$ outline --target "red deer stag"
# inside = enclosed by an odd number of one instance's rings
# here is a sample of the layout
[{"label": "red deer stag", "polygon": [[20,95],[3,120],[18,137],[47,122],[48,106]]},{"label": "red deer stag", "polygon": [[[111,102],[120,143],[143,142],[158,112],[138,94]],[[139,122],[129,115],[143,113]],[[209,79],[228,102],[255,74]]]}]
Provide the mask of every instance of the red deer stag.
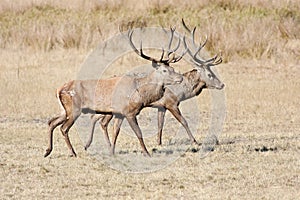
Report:
[{"label": "red deer stag", "polygon": [[[142,108],[163,97],[164,87],[167,85],[180,83],[183,79],[181,74],[176,73],[169,64],[178,62],[188,50],[186,48],[178,58],[173,53],[179,48],[180,40],[175,50],[169,50],[167,54],[168,58],[164,59],[165,52],[163,51],[160,59],[155,59],[144,54],[142,48],[142,41],[140,46],[140,50],[137,50],[132,41],[132,37],[133,31],[128,31],[128,36],[129,42],[134,51],[141,57],[152,62],[153,72],[144,77],[140,78],[130,76],[116,77],[108,79],[92,80],[74,80],[65,84],[57,90],[57,98],[62,110],[61,114],[53,118],[49,122],[49,145],[44,156],[45,157],[49,155],[53,148],[53,132],[56,127],[61,125],[60,129],[64,137],[72,156],[77,156],[69,140],[68,132],[81,113],[92,113],[103,114],[110,118],[115,115],[113,139],[111,149],[111,154],[114,154],[116,141],[124,118],[126,119],[138,138],[144,155],[150,156],[144,143],[141,131],[136,118]],[[173,39],[174,29],[171,29],[171,35],[169,43],[170,48]],[[108,143],[109,140],[107,135]]]},{"label": "red deer stag", "polygon": [[[221,56],[217,54],[213,57],[207,60],[204,60],[198,57],[200,51],[205,45],[207,41],[207,37],[204,43],[199,45],[194,53],[188,48],[184,37],[183,36],[183,41],[185,46],[188,50],[188,54],[192,57],[193,65],[194,69],[183,74],[183,80],[180,84],[176,85],[171,85],[167,86],[164,94],[162,98],[156,102],[152,103],[152,106],[158,106],[158,144],[161,145],[162,143],[162,132],[166,110],[169,110],[176,119],[182,124],[186,131],[190,139],[193,143],[197,143],[190,130],[187,122],[180,112],[179,107],[180,102],[194,97],[199,95],[204,88],[212,89],[216,89],[220,90],[224,88],[225,85],[221,82],[211,69],[211,67],[220,64],[222,60]],[[191,31],[186,25],[182,19],[183,26],[192,34],[192,41],[194,46],[196,47],[195,40],[194,41],[196,27]]]},{"label": "red deer stag", "polygon": [[[157,101],[150,104],[150,106],[158,108],[158,144],[161,145],[162,143],[162,132],[164,123],[164,119],[166,110],[169,110],[172,114],[182,125],[185,129],[192,143],[197,143],[195,139],[190,130],[187,122],[180,112],[179,107],[180,102],[194,97],[199,95],[204,88],[213,89],[223,89],[224,85],[213,72],[210,67],[220,64],[222,62],[222,58],[218,54],[215,56],[207,60],[204,60],[198,57],[199,52],[205,45],[207,41],[207,37],[204,43],[197,46],[194,42],[196,26],[191,32],[182,19],[183,26],[191,33],[193,45],[197,48],[194,54],[189,48],[188,49],[184,36],[183,40],[185,47],[192,58],[193,64],[194,69],[183,74],[183,80],[180,84],[172,85],[168,85],[165,90],[163,97]],[[102,128],[106,133],[108,124],[112,117],[108,116],[93,115],[92,118],[92,128],[90,137],[88,142],[85,147],[86,150],[90,145],[92,141],[95,123],[99,120]]]}]

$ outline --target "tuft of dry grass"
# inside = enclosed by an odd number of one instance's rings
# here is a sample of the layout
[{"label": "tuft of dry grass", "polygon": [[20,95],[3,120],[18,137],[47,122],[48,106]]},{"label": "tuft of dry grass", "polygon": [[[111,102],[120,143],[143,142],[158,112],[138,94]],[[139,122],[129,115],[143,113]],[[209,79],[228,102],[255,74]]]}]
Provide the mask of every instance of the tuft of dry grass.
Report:
[{"label": "tuft of dry grass", "polygon": [[[227,61],[234,60],[239,58],[256,59],[291,60],[299,62],[299,48],[300,16],[299,12],[300,7],[297,1],[288,1],[282,2],[272,1],[264,2],[258,0],[254,1],[240,0],[233,1],[225,0],[203,1],[187,1],[183,3],[176,1],[127,1],[123,0],[117,1],[87,1],[79,0],[71,4],[66,1],[34,1],[26,0],[19,4],[14,1],[1,4],[0,11],[0,45],[1,49],[12,48],[29,48],[39,51],[50,51],[54,49],[67,49],[71,48],[82,49],[92,49],[101,41],[118,32],[118,26],[127,28],[131,27],[160,26],[168,27],[175,25],[182,31],[180,23],[182,17],[192,26],[198,26],[199,37],[209,36],[209,41],[206,48],[212,52],[222,51]],[[297,43],[291,46],[290,43]]]}]

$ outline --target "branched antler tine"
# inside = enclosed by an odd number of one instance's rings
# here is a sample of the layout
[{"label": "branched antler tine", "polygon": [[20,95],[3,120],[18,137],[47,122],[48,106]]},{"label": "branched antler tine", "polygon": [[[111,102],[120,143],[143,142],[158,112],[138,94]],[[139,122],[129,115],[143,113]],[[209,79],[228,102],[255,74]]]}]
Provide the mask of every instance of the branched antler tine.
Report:
[{"label": "branched antler tine", "polygon": [[[188,48],[185,48],[185,49],[181,55],[181,56],[176,58],[176,62],[180,61],[187,52],[188,50]],[[185,37],[185,36],[184,35],[184,37]]]},{"label": "branched antler tine", "polygon": [[206,44],[208,40],[208,36],[206,34],[205,39],[205,40],[203,44],[201,45],[202,47],[203,48]]},{"label": "branched antler tine", "polygon": [[186,25],[182,17],[182,23],[185,29],[189,32],[191,32],[191,31]]},{"label": "branched antler tine", "polygon": [[[201,44],[201,41],[198,48],[195,54],[195,55],[198,54],[199,54],[200,50],[206,45],[208,37],[207,39],[207,35],[206,38],[203,44]],[[195,43],[194,42],[194,44],[195,44]]]},{"label": "branched antler tine", "polygon": [[[207,60],[203,60],[197,57],[200,51],[206,44],[208,40],[208,36],[206,34],[205,39],[205,40],[202,45],[200,41],[199,47],[197,44],[196,46],[195,38],[195,34],[196,26],[191,32],[191,29],[187,27],[186,23],[184,21],[182,17],[182,22],[183,26],[187,31],[191,33],[192,40],[193,46],[194,44],[195,49],[197,49],[195,53],[193,55],[189,49],[187,51],[192,58],[193,56],[193,60],[198,63],[200,64],[204,64],[212,66],[220,64],[222,61],[222,57],[218,55],[218,54],[211,58]],[[185,40],[183,37],[184,46],[187,48],[187,45]]]},{"label": "branched antler tine", "polygon": [[196,47],[197,49],[197,46],[195,42],[195,34],[196,28],[195,26],[192,32],[191,33],[192,41],[195,49]]},{"label": "branched antler tine", "polygon": [[194,61],[199,63],[202,64],[205,62],[200,59],[198,59],[196,55],[197,55],[197,53],[202,49],[199,47],[195,54],[192,54],[192,53],[188,47],[187,46],[186,42],[185,37],[183,37],[184,47],[185,45],[186,51],[186,52],[192,57]]},{"label": "branched antler tine", "polygon": [[181,42],[179,38],[177,46],[172,50],[169,50],[168,56],[178,50],[179,47]]},{"label": "branched antler tine", "polygon": [[203,47],[202,45],[200,46],[199,46],[197,50],[192,57],[193,57],[194,60],[199,63],[202,64],[206,63],[207,62],[203,60],[198,58],[197,57],[198,54]]},{"label": "branched antler tine", "polygon": [[218,56],[218,54],[215,55],[215,56],[205,61],[206,65],[208,63],[214,63],[216,60]]},{"label": "branched antler tine", "polygon": [[169,49],[168,49],[169,51],[168,56],[169,60],[166,62],[171,63],[171,62],[173,63],[177,62],[182,59],[182,58],[186,52],[185,50],[182,55],[183,56],[180,56],[176,58],[175,56],[170,60],[169,56],[173,53],[177,51],[180,46],[181,40],[179,39],[176,47],[172,50],[170,50],[172,41],[173,41],[174,33],[176,28],[174,27],[175,28],[171,28],[171,36],[169,44]]},{"label": "branched antler tine", "polygon": [[144,54],[142,48],[142,40],[140,43],[140,54],[139,55],[143,58],[147,60],[153,61],[157,61],[157,60]]},{"label": "branched antler tine", "polygon": [[185,36],[183,38],[183,42],[186,49],[187,49],[187,53],[192,57],[193,57],[192,53],[188,47],[187,46]]},{"label": "branched antler tine", "polygon": [[142,41],[140,41],[140,55],[143,55],[142,45]]},{"label": "branched antler tine", "polygon": [[210,67],[218,65],[221,63],[222,63],[222,59],[219,59],[215,62],[206,64],[207,67]]},{"label": "branched antler tine", "polygon": [[175,28],[174,26],[174,28],[170,27],[171,33],[170,40],[169,38],[168,50],[170,50],[173,39]]},{"label": "branched antler tine", "polygon": [[160,62],[163,62],[164,54],[164,48],[162,48],[162,52],[160,60]]},{"label": "branched antler tine", "polygon": [[189,28],[187,26],[183,19],[182,17],[182,23],[184,28],[190,33],[191,33],[192,41],[195,49],[197,46],[195,42],[195,33],[196,27],[192,28],[194,29],[192,30]]},{"label": "branched antler tine", "polygon": [[223,61],[221,56],[218,54],[217,53],[214,57],[204,62],[207,64],[211,66],[214,66],[219,64],[223,62],[221,61]]},{"label": "branched antler tine", "polygon": [[161,27],[164,33],[168,33],[168,29],[167,31],[161,24]]},{"label": "branched antler tine", "polygon": [[221,55],[218,55],[218,59],[212,63],[214,64],[212,65],[217,65],[221,63],[222,63],[223,59],[222,59]]},{"label": "branched antler tine", "polygon": [[197,58],[197,56],[196,55],[198,54],[195,54],[194,53],[193,60],[201,64],[205,64],[203,63],[205,62]]},{"label": "branched antler tine", "polygon": [[221,57],[220,56],[218,60],[214,62],[214,65],[218,65],[219,64],[223,62],[221,61],[223,61]]},{"label": "branched antler tine", "polygon": [[143,53],[142,46],[142,42],[141,40],[140,46],[140,50],[139,52],[133,43],[132,40],[133,30],[129,30],[128,33],[128,37],[130,45],[135,52],[136,53],[143,58],[147,60],[153,61],[157,61],[155,59],[148,56]]},{"label": "branched antler tine", "polygon": [[209,62],[212,62],[210,61],[206,61],[199,58],[197,58],[197,56],[202,48],[206,45],[208,39],[207,35],[206,38],[203,44],[202,45],[200,41],[200,44],[197,50],[193,56],[193,57],[195,60],[196,61],[201,63],[201,64]]},{"label": "branched antler tine", "polygon": [[[180,56],[176,58],[177,57],[173,57],[173,59],[168,61],[168,63],[172,63],[170,62],[174,63],[180,61],[183,57],[189,50],[187,47],[187,45],[185,45],[185,49]],[[183,40],[185,41],[185,36],[183,36]]]},{"label": "branched antler tine", "polygon": [[178,62],[181,58],[177,61],[177,58],[174,57],[170,58],[170,55],[175,52],[179,48],[180,44],[180,42],[182,41],[178,40],[178,43],[176,47],[172,50],[170,50],[172,43],[174,35],[175,29],[176,28],[170,28],[171,32],[170,40],[168,46],[168,55],[167,53],[168,59],[164,60],[161,58],[160,62],[167,63],[171,63]]},{"label": "branched antler tine", "polygon": [[140,55],[140,52],[137,50],[132,41],[133,30],[130,30],[129,28],[128,33],[128,37],[130,45],[135,52],[139,55]]},{"label": "branched antler tine", "polygon": [[178,50],[178,49],[180,45],[180,39],[178,42],[177,46],[172,50],[171,51],[171,46],[173,41],[174,35],[174,33],[176,29],[175,27],[171,28],[173,27],[170,28],[171,32],[170,40],[168,46],[168,53],[169,51],[168,55],[169,57],[169,55],[177,50]]}]

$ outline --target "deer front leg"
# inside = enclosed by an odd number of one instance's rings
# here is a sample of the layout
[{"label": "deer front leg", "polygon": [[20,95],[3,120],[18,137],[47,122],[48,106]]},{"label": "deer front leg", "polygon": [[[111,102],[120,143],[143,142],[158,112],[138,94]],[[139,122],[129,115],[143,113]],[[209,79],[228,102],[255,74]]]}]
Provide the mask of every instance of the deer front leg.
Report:
[{"label": "deer front leg", "polygon": [[100,119],[104,117],[103,116],[99,114],[100,115],[94,114],[91,116],[91,127],[90,136],[88,141],[85,146],[85,150],[87,150],[91,144],[93,140],[93,136],[96,122]]},{"label": "deer front leg", "polygon": [[159,107],[158,110],[158,132],[157,137],[158,135],[157,142],[158,140],[158,145],[161,145],[162,143],[162,132],[164,124],[164,119],[166,111],[166,108],[164,107]]},{"label": "deer front leg", "polygon": [[182,124],[186,131],[190,139],[193,144],[198,144],[196,140],[193,136],[188,126],[188,124],[184,117],[182,115],[178,107],[179,106],[170,106],[172,107],[167,107],[167,108],[178,121]]},{"label": "deer front leg", "polygon": [[109,147],[111,147],[111,143],[110,142],[108,133],[107,128],[109,123],[113,117],[113,115],[109,114],[106,115],[102,118],[100,122],[101,126],[102,129],[105,137],[105,139]]},{"label": "deer front leg", "polygon": [[145,157],[146,156],[151,157],[145,145],[143,140],[142,133],[137,122],[136,116],[132,117],[126,117],[127,120],[132,129],[135,133],[138,138],[142,148],[142,151]]},{"label": "deer front leg", "polygon": [[116,115],[115,118],[114,125],[113,130],[114,128],[114,133],[112,139],[111,154],[112,155],[114,155],[115,151],[115,148],[116,142],[120,129],[121,126],[124,118],[123,116]]}]

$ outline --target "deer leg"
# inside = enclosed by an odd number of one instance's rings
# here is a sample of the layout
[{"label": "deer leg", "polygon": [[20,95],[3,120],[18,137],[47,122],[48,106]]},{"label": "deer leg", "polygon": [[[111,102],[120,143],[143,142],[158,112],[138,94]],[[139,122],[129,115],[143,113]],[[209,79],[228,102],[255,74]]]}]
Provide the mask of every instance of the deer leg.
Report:
[{"label": "deer leg", "polygon": [[158,145],[161,145],[162,143],[162,132],[164,124],[164,119],[166,111],[166,108],[164,107],[159,107],[158,110],[158,135],[157,142],[158,140]]},{"label": "deer leg", "polygon": [[63,123],[66,119],[65,115],[63,114],[60,115],[55,117],[48,121],[50,122],[48,122],[49,128],[48,132],[49,138],[49,142],[47,150],[46,148],[46,154],[45,152],[44,157],[47,157],[51,152],[53,148],[53,132],[55,128]]},{"label": "deer leg", "polygon": [[73,148],[68,135],[69,130],[73,125],[74,123],[81,113],[81,110],[80,109],[76,110],[73,110],[73,113],[69,115],[67,111],[67,119],[62,125],[60,129],[61,129],[62,134],[64,137],[66,143],[69,149],[71,154],[70,155],[72,158],[73,156],[75,157],[77,156]]},{"label": "deer leg", "polygon": [[100,119],[104,117],[101,115],[93,114],[91,117],[91,127],[90,136],[88,141],[85,146],[85,150],[87,150],[91,144],[93,140],[93,136],[96,122]]},{"label": "deer leg", "polygon": [[150,158],[150,155],[144,143],[141,130],[140,129],[137,121],[136,116],[132,117],[126,117],[128,122],[132,129],[135,133],[138,138],[142,148],[142,153],[143,151],[144,156],[149,156]]},{"label": "deer leg", "polygon": [[188,126],[188,124],[184,117],[182,115],[178,107],[172,106],[174,107],[169,107],[167,108],[173,115],[182,125],[185,129],[192,143],[197,144],[198,144],[194,137],[193,136]]},{"label": "deer leg", "polygon": [[118,116],[116,115],[114,123],[114,128],[113,126],[114,132],[112,139],[111,154],[112,155],[114,155],[115,151],[115,148],[116,142],[120,129],[121,126],[124,118],[123,116]]},{"label": "deer leg", "polygon": [[68,135],[69,130],[72,126],[74,124],[74,120],[71,118],[72,119],[68,119],[61,127],[61,130],[62,134],[64,137],[66,143],[71,153],[70,156],[73,157],[73,156],[75,157],[77,156],[73,148]]},{"label": "deer leg", "polygon": [[108,114],[106,115],[102,118],[100,122],[101,126],[102,129],[105,137],[105,139],[109,147],[111,147],[111,143],[110,142],[108,133],[107,128],[109,123],[113,117],[113,115]]}]

